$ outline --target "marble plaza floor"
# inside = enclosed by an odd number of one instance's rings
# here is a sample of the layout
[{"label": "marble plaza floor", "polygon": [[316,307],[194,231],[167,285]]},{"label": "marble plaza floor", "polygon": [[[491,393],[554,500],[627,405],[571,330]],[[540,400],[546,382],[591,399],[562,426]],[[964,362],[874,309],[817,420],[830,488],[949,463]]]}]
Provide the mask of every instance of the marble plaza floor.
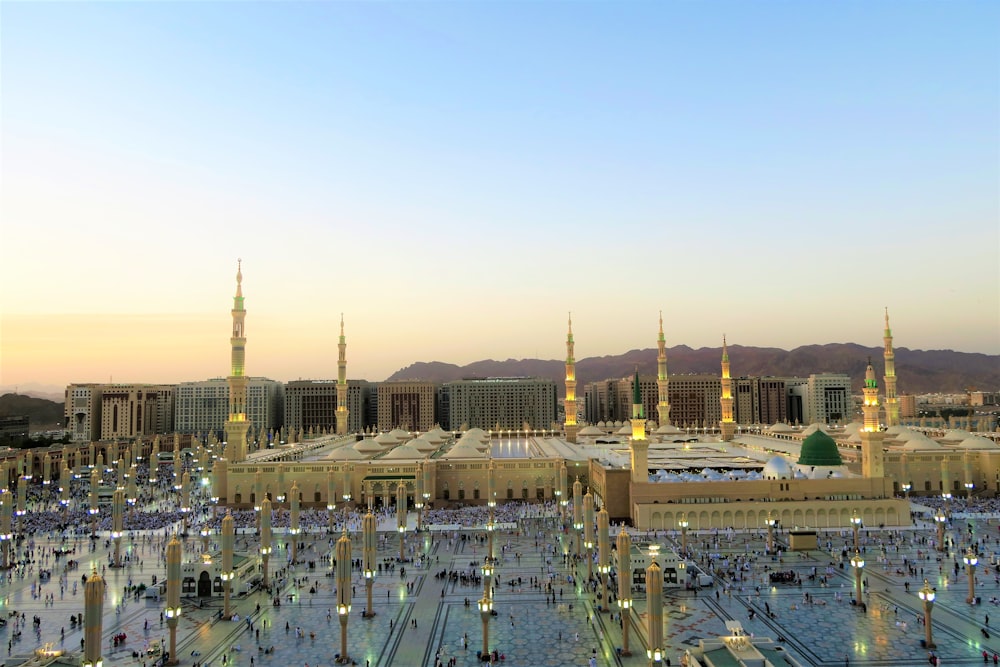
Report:
[{"label": "marble plaza floor", "polygon": [[[1000,637],[980,633],[991,611],[1000,625],[1000,607],[988,602],[1000,594],[997,572],[986,560],[977,568],[977,594],[983,598],[982,606],[966,605],[967,579],[964,567],[954,574],[968,536],[966,519],[955,519],[951,535],[960,548],[942,555],[920,541],[935,536],[929,523],[905,532],[903,544],[887,544],[883,556],[879,530],[863,531],[867,612],[850,604],[855,584],[850,567],[840,568],[844,544],[853,542],[849,531],[821,535],[823,550],[785,555],[781,561],[762,556],[741,582],[717,582],[699,591],[673,590],[664,595],[666,654],[676,666],[684,649],[696,647],[698,640],[726,634],[725,621],[736,620],[756,636],[781,637],[786,651],[805,665],[900,666],[927,665],[921,604],[915,593],[925,575],[937,589],[932,628],[942,664],[982,664],[982,650],[1000,652]],[[586,578],[585,564],[575,571],[545,551],[552,546],[561,554],[560,532],[553,522],[533,520],[518,530],[496,535],[496,554],[506,550],[494,576],[496,615],[489,620],[490,647],[504,654],[503,665],[586,665],[593,656],[599,665],[645,665],[645,604],[639,593],[630,628],[632,657],[618,656],[623,634],[616,620],[595,611],[595,597],[576,588],[567,577]],[[408,548],[425,557],[419,567],[410,562],[376,578],[373,593],[375,618],[361,618],[366,605],[364,582],[356,573],[348,632],[348,654],[359,666],[434,666],[437,659],[466,667],[475,665],[482,645],[482,622],[476,606],[483,587],[437,576],[441,571],[477,572],[484,555],[483,544],[439,534],[408,534]],[[330,553],[330,536],[318,534],[305,537],[309,545],[300,558],[318,563],[312,571],[304,563],[291,568],[281,587],[279,608],[263,592],[234,600],[240,622],[217,620],[221,598],[199,607],[196,599],[186,599],[178,633],[178,653],[182,665],[253,667],[314,667],[332,665],[340,644],[340,627],[335,612],[334,582],[323,559]],[[78,656],[83,632],[69,623],[70,614],[83,613],[82,575],[108,562],[104,540],[81,539],[64,543],[34,535],[34,547],[73,547],[79,567],[64,573],[66,557],[35,563],[31,571],[4,580],[0,593],[0,617],[22,611],[28,620],[17,640],[13,622],[0,629],[0,641],[8,641],[5,666],[13,667],[47,644]],[[134,558],[128,567],[103,572],[108,584],[103,626],[105,667],[152,667],[143,649],[168,638],[167,626],[160,621],[163,603],[123,598],[124,586],[166,576],[159,543],[138,540],[129,548]],[[688,534],[696,560],[710,553],[721,559],[764,549],[764,534]],[[982,544],[981,554],[999,552],[997,522],[976,519],[970,536]],[[765,568],[797,571],[803,584],[770,585]],[[380,541],[379,559],[387,563],[398,555],[398,537],[387,530]],[[555,604],[530,580],[547,576],[551,569],[557,583]],[[271,559],[271,571],[286,564],[286,551],[277,548]],[[184,557],[197,558],[202,541],[189,538]],[[904,557],[917,568],[916,576],[900,574]],[[52,569],[53,577],[39,587],[38,568]],[[114,648],[110,639],[121,632],[128,636],[123,646]],[[354,535],[353,557],[360,558],[360,535]]]}]

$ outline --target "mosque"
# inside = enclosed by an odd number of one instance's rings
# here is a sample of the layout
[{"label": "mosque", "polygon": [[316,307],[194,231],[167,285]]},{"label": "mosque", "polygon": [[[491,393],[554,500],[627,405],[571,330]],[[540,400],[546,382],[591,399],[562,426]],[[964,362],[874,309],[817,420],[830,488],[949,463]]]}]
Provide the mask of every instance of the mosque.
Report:
[{"label": "mosque", "polygon": [[[579,479],[613,520],[649,530],[676,529],[683,520],[691,529],[781,526],[788,529],[847,528],[856,512],[866,525],[902,526],[911,522],[906,495],[1000,493],[1000,446],[997,434],[908,428],[900,425],[891,328],[885,313],[883,394],[880,398],[874,367],[869,359],[864,384],[863,421],[837,428],[818,423],[801,429],[785,424],[742,426],[735,424],[728,349],[724,338],[721,365],[721,420],[717,428],[690,433],[671,424],[665,339],[661,314],[657,344],[657,420],[652,422],[644,413],[636,374],[630,423],[578,425],[573,331],[570,319],[566,339],[565,420],[562,431],[530,429],[497,431],[432,429],[425,432],[348,433],[346,340],[343,319],[339,328],[336,432],[307,438],[294,432],[277,448],[248,451],[245,307],[241,271],[238,267],[232,317],[229,411],[224,443],[191,441],[191,453],[212,471],[206,480],[219,504],[235,508],[258,508],[263,498],[288,504],[293,485],[302,507],[330,509],[347,505],[393,505],[399,483],[405,485],[408,505],[414,509],[517,500],[569,503],[573,482]],[[119,459],[119,444],[102,442],[29,453],[12,467],[4,460],[7,475],[22,474],[28,466],[46,482],[59,470]],[[161,455],[158,439],[131,444],[131,458]],[[174,434],[174,457],[179,456],[181,439]]]}]

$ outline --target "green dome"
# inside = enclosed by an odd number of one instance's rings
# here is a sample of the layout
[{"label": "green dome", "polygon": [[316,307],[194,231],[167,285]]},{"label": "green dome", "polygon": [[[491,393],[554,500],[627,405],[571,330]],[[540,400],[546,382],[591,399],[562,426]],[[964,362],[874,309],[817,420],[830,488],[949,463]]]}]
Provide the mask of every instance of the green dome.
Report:
[{"label": "green dome", "polygon": [[814,466],[840,466],[843,462],[834,439],[824,432],[817,430],[802,441],[801,454],[796,464]]}]

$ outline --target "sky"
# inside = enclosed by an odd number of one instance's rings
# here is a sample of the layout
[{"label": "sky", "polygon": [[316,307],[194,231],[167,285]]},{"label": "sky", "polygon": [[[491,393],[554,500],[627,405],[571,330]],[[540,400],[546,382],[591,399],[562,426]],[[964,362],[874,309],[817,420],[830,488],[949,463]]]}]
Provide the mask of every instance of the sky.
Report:
[{"label": "sky", "polygon": [[227,375],[236,260],[243,259],[248,373],[281,380],[336,377],[338,321],[345,314],[349,377],[380,380],[414,361],[565,357],[566,313],[573,312],[577,359],[654,346],[661,309],[668,345],[718,346],[724,332],[730,343],[785,348],[814,343],[881,344],[883,307],[889,306],[897,347],[1000,352],[1000,2],[942,2],[472,2],[2,2],[0,15],[0,385],[187,381]]}]

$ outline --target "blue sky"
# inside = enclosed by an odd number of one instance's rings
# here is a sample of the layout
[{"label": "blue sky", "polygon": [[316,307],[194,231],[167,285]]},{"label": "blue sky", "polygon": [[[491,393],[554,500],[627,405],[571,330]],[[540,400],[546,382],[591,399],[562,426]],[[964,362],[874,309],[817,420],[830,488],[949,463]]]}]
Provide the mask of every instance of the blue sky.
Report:
[{"label": "blue sky", "polygon": [[[1000,115],[1000,7],[990,2],[793,2],[17,3],[0,4],[2,213],[4,247],[18,249],[1,267],[0,383],[50,377],[53,384],[96,379],[171,381],[226,374],[230,300],[236,257],[244,258],[249,371],[282,379],[336,375],[335,323],[346,312],[353,376],[379,380],[410,361],[562,356],[566,311],[574,310],[580,358],[654,345],[657,313],[663,309],[669,344],[716,345],[725,331],[733,343],[787,347],[816,342],[880,343],[882,306],[890,306],[898,345],[1000,353],[999,123]],[[162,351],[182,335],[188,365],[177,366],[177,350]],[[106,348],[108,327],[135,337]],[[51,321],[72,323],[53,334]]]}]

